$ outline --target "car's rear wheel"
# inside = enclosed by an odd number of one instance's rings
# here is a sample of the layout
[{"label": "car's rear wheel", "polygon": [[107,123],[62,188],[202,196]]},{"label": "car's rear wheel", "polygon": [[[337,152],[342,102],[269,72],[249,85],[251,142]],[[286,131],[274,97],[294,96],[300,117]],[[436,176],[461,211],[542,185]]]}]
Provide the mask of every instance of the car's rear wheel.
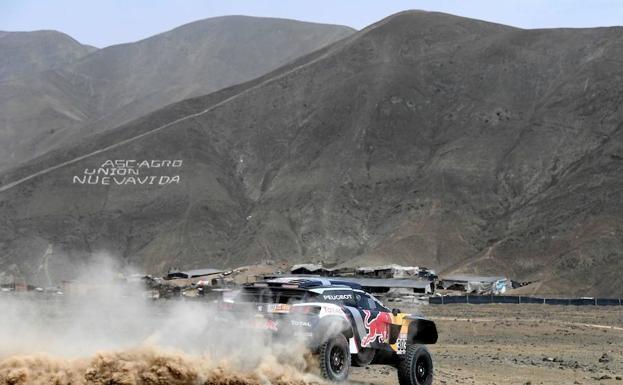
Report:
[{"label": "car's rear wheel", "polygon": [[432,358],[425,346],[419,345],[409,345],[405,354],[398,362],[398,377],[400,385],[431,385],[433,381],[433,363]]},{"label": "car's rear wheel", "polygon": [[358,353],[351,356],[352,365],[358,367],[363,367],[367,366],[374,360],[375,356],[376,350],[369,348],[362,348]]},{"label": "car's rear wheel", "polygon": [[348,342],[344,335],[341,334],[330,338],[320,346],[319,353],[319,361],[321,374],[326,379],[335,382],[341,382],[347,379],[351,361]]}]

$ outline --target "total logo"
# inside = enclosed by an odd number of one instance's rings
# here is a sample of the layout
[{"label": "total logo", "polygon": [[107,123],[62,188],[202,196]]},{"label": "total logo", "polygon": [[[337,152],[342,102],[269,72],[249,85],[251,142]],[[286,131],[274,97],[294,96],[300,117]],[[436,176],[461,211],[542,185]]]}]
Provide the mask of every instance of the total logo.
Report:
[{"label": "total logo", "polygon": [[293,326],[297,326],[302,327],[300,326],[307,327],[311,327],[311,323],[306,321],[291,320],[291,325]]}]

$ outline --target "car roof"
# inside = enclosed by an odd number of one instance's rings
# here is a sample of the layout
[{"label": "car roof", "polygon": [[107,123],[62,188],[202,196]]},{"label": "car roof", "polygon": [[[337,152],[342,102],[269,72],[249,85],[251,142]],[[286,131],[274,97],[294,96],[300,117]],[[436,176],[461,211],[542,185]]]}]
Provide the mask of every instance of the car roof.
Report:
[{"label": "car roof", "polygon": [[269,279],[257,282],[251,285],[256,287],[293,288],[304,289],[313,288],[331,288],[356,289],[362,290],[360,284],[344,281],[320,277],[304,277],[298,276],[294,277],[286,276],[284,277],[278,277]]}]

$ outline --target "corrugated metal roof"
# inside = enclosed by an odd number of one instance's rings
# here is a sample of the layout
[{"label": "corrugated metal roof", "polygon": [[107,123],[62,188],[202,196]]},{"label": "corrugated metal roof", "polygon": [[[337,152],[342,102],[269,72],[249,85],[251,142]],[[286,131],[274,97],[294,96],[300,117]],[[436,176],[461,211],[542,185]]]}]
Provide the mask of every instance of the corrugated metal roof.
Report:
[{"label": "corrugated metal roof", "polygon": [[482,282],[491,283],[502,280],[507,280],[507,278],[503,276],[481,276],[459,275],[450,275],[448,276],[444,276],[440,278],[443,281],[471,282]]},{"label": "corrugated metal roof", "polygon": [[417,266],[403,266],[395,264],[388,264],[390,265],[370,266],[360,267],[355,270],[360,271],[368,271],[389,270],[421,270],[423,269]]},{"label": "corrugated metal roof", "polygon": [[305,269],[309,271],[318,271],[316,270],[324,269],[323,266],[315,264],[298,264],[291,267],[290,271],[294,271],[300,269]]},{"label": "corrugated metal roof", "polygon": [[185,271],[189,274],[190,277],[195,277],[214,274],[218,274],[223,273],[223,271],[219,269],[205,268],[207,269],[197,269]]},{"label": "corrugated metal roof", "polygon": [[223,271],[218,269],[207,268],[205,269],[197,269],[181,271],[173,271],[168,274],[169,276],[174,275],[182,275],[186,277],[187,278],[199,277],[208,275],[217,274],[223,273]]},{"label": "corrugated metal roof", "polygon": [[311,272],[324,270],[325,271],[334,271],[338,270],[337,268],[333,267],[334,268],[329,268],[321,265],[315,264],[298,264],[293,266],[292,266],[290,270],[291,272],[300,269],[305,269]]}]

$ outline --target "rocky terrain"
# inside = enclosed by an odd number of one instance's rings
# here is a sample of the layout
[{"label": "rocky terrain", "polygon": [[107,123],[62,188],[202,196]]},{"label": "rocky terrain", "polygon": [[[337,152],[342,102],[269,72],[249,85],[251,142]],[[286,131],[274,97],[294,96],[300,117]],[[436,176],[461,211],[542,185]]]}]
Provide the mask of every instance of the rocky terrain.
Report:
[{"label": "rocky terrain", "polygon": [[[236,266],[267,259],[295,262],[313,260],[352,264],[389,262],[432,267],[439,272],[470,272],[504,274],[519,280],[539,281],[540,293],[621,296],[623,251],[622,169],[623,28],[525,30],[442,14],[412,11],[397,14],[255,80],[169,106],[125,124],[63,146],[3,175],[0,191],[0,268],[36,279],[43,252],[53,243],[55,252],[46,261],[57,278],[70,273],[72,265],[99,252],[110,253],[151,273],[172,267]],[[97,180],[92,184],[75,180],[102,166],[110,171],[110,160],[182,160],[183,166],[140,169],[140,177],[166,177],[174,182],[158,185]]]}]

